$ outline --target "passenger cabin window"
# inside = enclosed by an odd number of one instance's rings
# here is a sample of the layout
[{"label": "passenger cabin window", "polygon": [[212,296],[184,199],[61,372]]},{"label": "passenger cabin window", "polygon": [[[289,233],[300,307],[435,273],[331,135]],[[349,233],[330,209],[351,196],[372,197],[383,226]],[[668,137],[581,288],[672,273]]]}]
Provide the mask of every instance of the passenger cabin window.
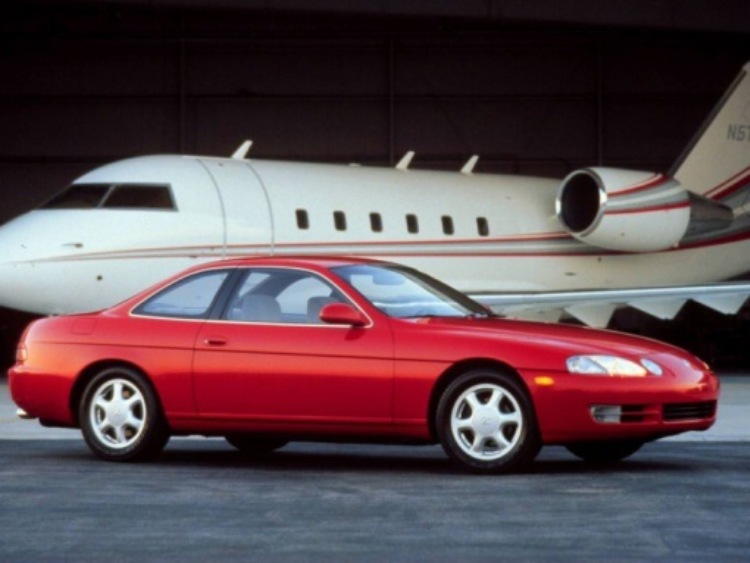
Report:
[{"label": "passenger cabin window", "polygon": [[310,224],[308,214],[306,210],[302,209],[297,209],[295,213],[296,213],[296,219],[297,227],[301,230],[305,230],[309,229]]},{"label": "passenger cabin window", "polygon": [[412,214],[407,214],[406,219],[407,231],[412,234],[415,234],[419,232],[418,220],[416,215]]},{"label": "passenger cabin window", "polygon": [[479,235],[484,237],[489,236],[489,227],[487,219],[483,217],[477,217],[477,230]]},{"label": "passenger cabin window", "polygon": [[192,319],[200,319],[207,318],[211,307],[222,285],[229,274],[229,270],[215,270],[200,273],[178,281],[159,292],[137,307],[133,312],[138,315]]},{"label": "passenger cabin window", "polygon": [[370,213],[370,224],[372,232],[382,232],[383,228],[383,224],[382,219],[380,213]]},{"label": "passenger cabin window", "polygon": [[42,209],[122,209],[177,210],[169,185],[146,184],[73,184],[42,206]]},{"label": "passenger cabin window", "polygon": [[447,235],[454,235],[454,226],[452,217],[444,215],[441,218],[443,233]]},{"label": "passenger cabin window", "polygon": [[344,212],[340,211],[334,211],[333,215],[334,219],[334,225],[336,230],[340,231],[344,231],[347,229],[346,216]]}]

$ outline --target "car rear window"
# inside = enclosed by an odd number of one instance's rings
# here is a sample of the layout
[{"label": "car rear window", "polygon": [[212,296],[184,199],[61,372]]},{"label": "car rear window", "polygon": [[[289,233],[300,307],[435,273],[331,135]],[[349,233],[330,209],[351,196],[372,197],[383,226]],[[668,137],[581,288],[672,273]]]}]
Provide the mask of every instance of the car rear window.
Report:
[{"label": "car rear window", "polygon": [[206,318],[219,291],[230,272],[229,270],[214,270],[206,272],[202,272],[176,282],[151,297],[135,309],[133,313],[139,315],[191,319]]}]

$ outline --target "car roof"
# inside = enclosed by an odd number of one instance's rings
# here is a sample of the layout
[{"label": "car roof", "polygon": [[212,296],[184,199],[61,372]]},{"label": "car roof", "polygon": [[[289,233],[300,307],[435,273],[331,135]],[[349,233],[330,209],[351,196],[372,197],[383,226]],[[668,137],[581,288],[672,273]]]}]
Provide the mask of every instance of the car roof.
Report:
[{"label": "car roof", "polygon": [[340,266],[362,264],[386,265],[388,262],[364,258],[354,257],[307,255],[286,255],[282,256],[252,256],[228,259],[204,264],[203,267],[214,267],[218,266],[233,267],[242,267],[264,265],[283,266],[316,267],[330,268]]},{"label": "car roof", "polygon": [[118,310],[129,311],[138,303],[178,280],[200,272],[218,269],[225,269],[249,267],[276,267],[305,268],[313,270],[329,269],[340,266],[364,264],[383,265],[388,265],[393,263],[365,258],[353,257],[308,255],[282,256],[247,256],[206,262],[186,269],[167,278],[118,304],[104,310],[113,311]]}]

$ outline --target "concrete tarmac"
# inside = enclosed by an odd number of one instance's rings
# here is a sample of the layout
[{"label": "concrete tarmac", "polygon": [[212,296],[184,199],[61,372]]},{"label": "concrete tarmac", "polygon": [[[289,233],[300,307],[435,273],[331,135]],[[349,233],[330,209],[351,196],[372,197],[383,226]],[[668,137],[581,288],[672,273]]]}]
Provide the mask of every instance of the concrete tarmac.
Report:
[{"label": "concrete tarmac", "polygon": [[77,430],[46,429],[31,421],[15,421],[5,385],[0,386],[0,561],[300,561],[750,561],[750,376],[724,376],[718,424],[709,431],[650,443],[628,460],[611,466],[586,465],[560,447],[546,447],[526,473],[488,477],[469,475],[454,469],[439,446],[419,447],[293,443],[265,459],[250,460],[219,439],[188,438],[173,440],[155,462],[139,464],[106,463],[92,456]]},{"label": "concrete tarmac", "polygon": [[749,561],[750,553],[750,444],[746,442],[659,442],[647,445],[629,460],[609,467],[587,466],[559,447],[545,448],[527,472],[504,476],[478,477],[454,470],[439,447],[291,444],[264,460],[248,460],[219,440],[176,440],[155,462],[140,464],[109,464],[95,459],[80,440],[0,440],[0,558],[4,563],[32,561],[183,561],[449,561]]}]

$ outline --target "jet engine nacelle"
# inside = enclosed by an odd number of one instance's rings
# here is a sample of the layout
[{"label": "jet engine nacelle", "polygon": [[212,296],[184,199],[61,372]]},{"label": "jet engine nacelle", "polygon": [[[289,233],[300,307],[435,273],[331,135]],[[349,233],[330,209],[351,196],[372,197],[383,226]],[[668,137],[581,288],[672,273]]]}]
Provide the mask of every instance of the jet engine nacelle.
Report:
[{"label": "jet engine nacelle", "polygon": [[675,246],[688,234],[698,234],[726,227],[733,219],[731,210],[723,205],[687,191],[675,180],[664,175],[645,172],[606,168],[587,168],[570,173],[562,182],[558,190],[555,203],[558,220],[569,233],[579,240],[604,249],[627,252],[650,252],[664,250]]}]

